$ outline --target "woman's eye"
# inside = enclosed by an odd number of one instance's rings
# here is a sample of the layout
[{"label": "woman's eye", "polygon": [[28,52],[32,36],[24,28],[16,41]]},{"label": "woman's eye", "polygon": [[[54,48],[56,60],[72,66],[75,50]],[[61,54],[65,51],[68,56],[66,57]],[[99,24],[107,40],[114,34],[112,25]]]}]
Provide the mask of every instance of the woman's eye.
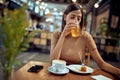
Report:
[{"label": "woman's eye", "polygon": [[70,19],[74,19],[76,17],[70,17]]},{"label": "woman's eye", "polygon": [[82,20],[78,18],[78,21]]},{"label": "woman's eye", "polygon": [[76,19],[79,21],[82,19],[80,17]]}]

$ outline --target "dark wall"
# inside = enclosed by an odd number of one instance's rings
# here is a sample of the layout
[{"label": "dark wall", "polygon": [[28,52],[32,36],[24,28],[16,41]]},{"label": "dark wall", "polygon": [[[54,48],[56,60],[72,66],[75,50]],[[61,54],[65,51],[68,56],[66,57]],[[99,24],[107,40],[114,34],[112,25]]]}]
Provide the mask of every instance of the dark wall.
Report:
[{"label": "dark wall", "polygon": [[[111,0],[110,5],[110,10],[108,23],[109,27],[109,31],[112,32],[114,32],[112,33],[116,35],[120,34],[120,0]],[[112,23],[114,24],[116,25],[112,25]]]}]

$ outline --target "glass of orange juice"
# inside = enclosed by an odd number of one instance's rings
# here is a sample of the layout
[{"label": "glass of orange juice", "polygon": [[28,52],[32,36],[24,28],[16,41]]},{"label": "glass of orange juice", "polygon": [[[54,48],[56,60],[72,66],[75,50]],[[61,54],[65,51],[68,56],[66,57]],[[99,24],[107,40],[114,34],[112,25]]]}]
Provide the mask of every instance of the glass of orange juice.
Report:
[{"label": "glass of orange juice", "polygon": [[71,27],[71,33],[72,37],[79,37],[80,35],[80,27],[78,26],[74,26],[76,27]]}]

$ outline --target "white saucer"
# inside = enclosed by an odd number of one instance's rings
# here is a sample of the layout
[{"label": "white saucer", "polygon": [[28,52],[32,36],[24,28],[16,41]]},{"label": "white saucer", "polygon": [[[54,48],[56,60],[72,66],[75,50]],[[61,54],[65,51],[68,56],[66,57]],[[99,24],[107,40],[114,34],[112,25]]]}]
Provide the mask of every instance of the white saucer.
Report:
[{"label": "white saucer", "polygon": [[69,73],[69,69],[65,68],[63,69],[65,70],[57,72],[53,71],[52,67],[50,67],[52,66],[48,67],[48,71],[54,74],[61,75]]}]

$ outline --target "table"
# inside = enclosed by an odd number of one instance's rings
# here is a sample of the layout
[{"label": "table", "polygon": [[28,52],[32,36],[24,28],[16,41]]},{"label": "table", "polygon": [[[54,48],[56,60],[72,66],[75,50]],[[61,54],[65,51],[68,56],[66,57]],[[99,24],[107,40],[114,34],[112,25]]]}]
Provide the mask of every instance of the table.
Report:
[{"label": "table", "polygon": [[[74,74],[76,73],[69,72],[68,74],[62,75],[54,75],[51,73],[47,71],[49,70],[47,70],[50,65],[50,63],[43,62],[31,61],[29,62],[23,66],[23,67],[16,71],[14,75],[15,79],[16,80],[95,80],[91,78],[91,76],[96,75],[100,75],[100,74],[110,78],[113,80],[118,80],[114,78],[116,77],[100,69],[94,69],[94,72],[88,75]],[[43,65],[44,67],[41,71],[37,73],[31,73],[26,71],[32,66],[37,64],[38,65]]]}]

